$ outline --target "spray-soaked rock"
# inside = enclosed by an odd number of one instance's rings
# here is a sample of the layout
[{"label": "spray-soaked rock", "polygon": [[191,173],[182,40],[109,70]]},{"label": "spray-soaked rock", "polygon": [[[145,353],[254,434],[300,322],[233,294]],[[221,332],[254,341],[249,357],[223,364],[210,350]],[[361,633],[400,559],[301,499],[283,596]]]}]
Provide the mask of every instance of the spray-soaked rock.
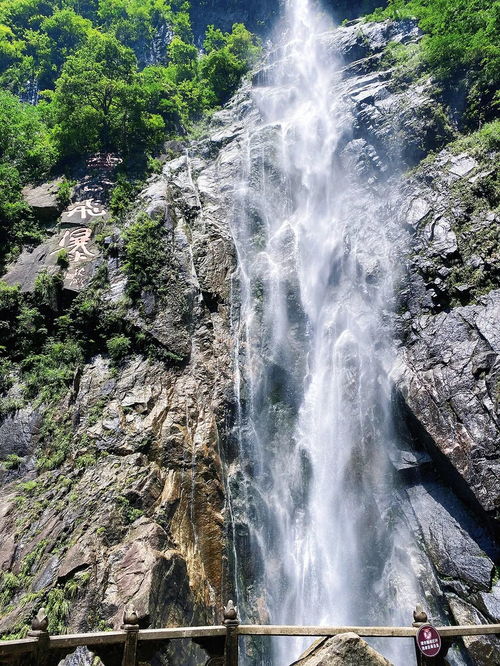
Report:
[{"label": "spray-soaked rock", "polygon": [[371,647],[362,638],[351,632],[347,633],[341,634],[331,638],[321,640],[306,652],[302,658],[292,664],[294,666],[391,666],[390,662]]}]

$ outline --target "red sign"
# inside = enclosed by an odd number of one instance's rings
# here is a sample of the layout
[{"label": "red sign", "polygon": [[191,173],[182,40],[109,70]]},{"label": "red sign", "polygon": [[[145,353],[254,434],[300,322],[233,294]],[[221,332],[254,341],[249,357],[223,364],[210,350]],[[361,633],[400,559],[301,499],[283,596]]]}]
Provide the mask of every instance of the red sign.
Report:
[{"label": "red sign", "polygon": [[432,625],[425,625],[420,627],[417,633],[416,640],[419,649],[422,654],[427,657],[434,657],[438,655],[441,649],[441,638],[437,630]]}]

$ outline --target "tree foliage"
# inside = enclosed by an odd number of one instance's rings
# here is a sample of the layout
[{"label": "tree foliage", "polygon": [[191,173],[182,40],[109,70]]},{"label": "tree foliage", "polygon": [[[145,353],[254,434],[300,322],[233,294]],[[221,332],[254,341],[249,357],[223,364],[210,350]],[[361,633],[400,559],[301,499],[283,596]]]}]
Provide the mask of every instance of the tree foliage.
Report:
[{"label": "tree foliage", "polygon": [[418,19],[420,27],[425,33],[422,43],[422,57],[425,64],[437,79],[452,87],[463,81],[465,85],[468,117],[476,125],[498,116],[500,103],[500,0],[389,0],[388,6],[382,10],[377,10],[371,17],[381,19],[386,18],[399,19],[413,17]]},{"label": "tree foliage", "polygon": [[42,177],[51,169],[57,157],[51,138],[50,132],[40,117],[39,109],[21,102],[11,93],[0,91],[0,265],[2,259],[8,252],[19,248],[24,243],[37,240],[39,235],[29,216],[28,208],[21,197],[22,186],[25,182]]},{"label": "tree foliage", "polygon": [[99,151],[112,151],[124,155],[151,154],[160,149],[166,139],[187,134],[198,119],[226,101],[238,85],[241,77],[252,65],[259,53],[258,40],[242,25],[237,23],[229,34],[211,27],[207,31],[204,53],[195,45],[190,22],[189,3],[184,0],[0,0],[0,266],[24,245],[40,241],[40,232],[30,215],[21,195],[24,184],[46,178],[53,167],[70,159]]},{"label": "tree foliage", "polygon": [[169,135],[179,135],[189,130],[190,124],[204,113],[225,102],[259,53],[257,39],[240,24],[235,25],[231,33],[223,33],[211,26],[206,37],[207,52],[202,54],[194,44],[190,22],[189,3],[182,0],[15,0],[0,0],[0,86],[31,102],[38,101],[41,92],[44,101],[39,108],[53,140],[53,147],[62,157],[99,150],[112,150],[122,152],[151,150]]}]

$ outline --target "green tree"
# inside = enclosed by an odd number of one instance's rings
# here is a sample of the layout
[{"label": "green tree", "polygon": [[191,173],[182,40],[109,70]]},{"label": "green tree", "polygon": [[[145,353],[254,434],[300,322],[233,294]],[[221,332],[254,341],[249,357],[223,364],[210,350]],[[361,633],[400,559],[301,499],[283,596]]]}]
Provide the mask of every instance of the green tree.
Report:
[{"label": "green tree", "polygon": [[224,35],[224,33],[213,25],[209,25],[207,28],[204,41],[203,43],[203,47],[206,53],[223,48],[227,43],[227,35]]},{"label": "green tree", "polygon": [[245,63],[240,60],[230,52],[228,48],[224,48],[212,51],[201,61],[200,70],[201,76],[206,82],[212,94],[212,103],[221,105],[227,101],[237,86],[241,77],[245,72],[247,68]]},{"label": "green tree", "polygon": [[187,122],[179,89],[173,80],[167,67],[159,66],[151,66],[145,68],[139,75],[140,84],[144,92],[147,104],[146,107],[148,112],[152,114],[159,114],[164,120],[166,131],[171,134],[181,133],[183,123]]},{"label": "green tree", "polygon": [[141,87],[134,53],[110,35],[93,34],[81,49],[67,59],[60,77],[56,83],[56,90],[52,100],[57,125],[56,133],[62,153],[77,153],[101,150],[114,150],[129,151],[133,136],[137,141],[137,148],[146,143],[156,143],[164,128],[163,119],[156,114],[147,114],[145,92]]},{"label": "green tree", "polygon": [[49,37],[50,51],[50,62],[56,72],[60,72],[62,66],[69,55],[73,54],[76,50],[82,46],[93,29],[91,21],[77,14],[71,9],[63,9],[55,12],[41,23],[41,30]]},{"label": "green tree", "polygon": [[419,25],[425,34],[422,43],[422,58],[425,65],[431,73],[447,87],[451,99],[457,97],[456,88],[465,87],[467,101],[467,115],[475,126],[498,115],[500,100],[500,0],[389,0],[388,8],[375,12],[374,18],[386,18],[399,19],[409,17],[418,19]]},{"label": "green tree", "polygon": [[243,74],[247,72],[259,56],[261,48],[257,38],[245,28],[244,24],[234,24],[231,33],[223,33],[213,26],[209,26],[204,44],[208,54],[200,62],[200,76],[209,88],[212,97],[211,102],[216,105],[225,103],[237,87]]},{"label": "green tree", "polygon": [[0,91],[0,161],[15,167],[24,178],[33,179],[44,176],[55,162],[56,156],[50,133],[40,117],[39,110],[31,105],[23,104],[12,94],[4,91]]},{"label": "green tree", "polygon": [[9,67],[18,62],[21,57],[24,44],[21,40],[17,39],[12,29],[5,25],[0,24],[0,73],[5,71]]},{"label": "green tree", "polygon": [[49,131],[40,118],[39,109],[22,103],[11,93],[0,91],[0,268],[8,257],[14,250],[20,250],[23,243],[29,243],[41,239],[38,230],[32,219],[28,208],[22,197],[22,185],[28,181],[44,177],[56,161],[56,153]]},{"label": "green tree", "polygon": [[133,49],[142,64],[161,61],[161,54],[157,53],[155,40],[159,37],[167,35],[172,28],[177,36],[189,42],[192,38],[189,16],[188,6],[175,9],[165,0],[100,0],[98,13],[103,27],[114,35],[125,45]]}]

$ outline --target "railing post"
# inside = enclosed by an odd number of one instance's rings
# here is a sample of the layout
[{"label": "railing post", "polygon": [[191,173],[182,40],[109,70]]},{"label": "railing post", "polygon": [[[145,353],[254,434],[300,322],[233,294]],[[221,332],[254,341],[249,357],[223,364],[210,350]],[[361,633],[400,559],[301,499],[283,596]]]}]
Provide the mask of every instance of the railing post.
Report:
[{"label": "railing post", "polygon": [[[443,638],[440,653],[435,657],[425,657],[420,651],[417,644],[416,636],[414,640],[417,666],[430,666],[431,664],[434,666],[448,666],[448,662],[445,658],[452,643],[452,639]],[[425,624],[429,624],[428,616],[421,605],[418,604],[413,614],[414,621],[411,625],[417,629]]]},{"label": "railing post", "polygon": [[137,613],[133,607],[125,608],[123,616],[123,624],[121,628],[126,631],[126,636],[122,662],[122,666],[136,666],[137,660],[137,650],[139,626]]},{"label": "railing post", "polygon": [[238,666],[238,629],[239,623],[238,612],[232,600],[229,600],[227,605],[224,609],[224,622],[227,631],[226,635],[225,650],[225,655],[224,666]]},{"label": "railing post", "polygon": [[37,638],[37,643],[34,656],[34,663],[38,666],[47,666],[49,662],[49,651],[50,637],[47,630],[48,626],[48,618],[45,609],[41,608],[32,620],[31,629],[28,633],[28,637]]},{"label": "railing post", "polygon": [[[428,622],[428,617],[422,606],[418,603],[413,613],[414,622],[412,624],[413,627],[418,628],[422,626]],[[417,641],[415,637],[414,644],[417,666],[423,666],[425,662],[424,663],[424,658],[417,645]]]}]

